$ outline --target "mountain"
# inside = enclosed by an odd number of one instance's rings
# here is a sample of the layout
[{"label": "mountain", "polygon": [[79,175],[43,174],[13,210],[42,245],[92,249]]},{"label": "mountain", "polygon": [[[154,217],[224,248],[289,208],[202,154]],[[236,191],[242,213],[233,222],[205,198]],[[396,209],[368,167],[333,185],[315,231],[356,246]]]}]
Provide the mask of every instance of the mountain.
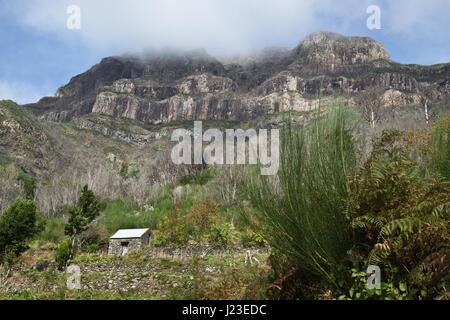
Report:
[{"label": "mountain", "polygon": [[[292,49],[271,47],[245,55],[226,58],[214,58],[203,50],[183,51],[168,49],[106,58],[59,89],[53,97],[45,97],[36,103],[20,106],[11,101],[0,101],[0,177],[3,187],[0,191],[9,196],[3,207],[19,196],[20,184],[35,177],[37,182],[36,196],[39,210],[51,215],[56,214],[67,204],[76,204],[79,187],[87,184],[102,200],[128,199],[143,206],[149,198],[158,194],[160,187],[203,169],[204,165],[175,165],[171,160],[171,131],[181,127],[192,130],[194,119],[203,120],[203,129],[254,128],[277,128],[284,119],[284,110],[293,110],[294,120],[311,119],[315,113],[311,112],[317,105],[325,106],[339,98],[354,104],[369,89],[375,88],[385,106],[379,110],[376,127],[371,129],[367,123],[359,122],[353,134],[361,138],[358,147],[363,155],[369,151],[371,137],[384,129],[423,129],[436,119],[442,111],[448,113],[450,90],[450,63],[431,66],[403,65],[392,61],[386,49],[383,45],[368,37],[348,37],[328,32],[318,32],[310,35]],[[20,183],[12,176],[5,175],[1,172],[18,172]],[[424,101],[428,106],[429,122],[425,122]]]},{"label": "mountain", "polygon": [[430,93],[432,100],[446,103],[450,95],[450,63],[431,66],[403,65],[392,61],[384,45],[368,37],[347,37],[333,32],[316,32],[306,37],[295,49],[268,48],[252,55],[219,60],[200,50],[183,52],[169,49],[141,54],[106,58],[84,73],[72,78],[69,83],[59,89],[54,97],[45,97],[38,102],[23,106],[42,120],[65,122],[87,114],[105,114],[117,118],[123,117],[149,124],[166,124],[172,121],[200,119],[251,120],[263,115],[288,110],[307,111],[317,105],[318,96],[325,105],[332,96],[344,94],[352,96],[368,88],[375,87],[396,92],[398,104],[420,104],[426,91]]},{"label": "mountain", "polygon": [[[450,92],[450,63],[430,66],[404,65],[392,61],[385,46],[368,37],[349,37],[329,32],[316,32],[307,37],[294,49],[271,47],[245,55],[216,59],[203,50],[183,51],[168,49],[106,58],[85,72],[72,78],[69,83],[61,87],[53,97],[45,97],[36,103],[20,106],[10,101],[0,101],[0,165],[14,163],[26,175],[41,177],[44,181],[56,176],[69,175],[59,180],[71,179],[75,176],[92,178],[91,169],[100,167],[118,173],[124,165],[132,172],[146,172],[142,183],[169,181],[193,169],[170,166],[170,131],[178,127],[192,128],[192,120],[204,120],[204,128],[257,127],[276,127],[282,119],[284,110],[295,110],[301,117],[320,104],[325,105],[344,95],[350,103],[365,89],[378,88],[384,93],[386,107],[381,112],[377,131],[387,127],[406,129],[418,129],[426,126],[422,104],[425,97],[431,101],[429,111],[431,122],[441,111],[448,112]],[[396,109],[386,97],[389,93],[394,93]]]}]

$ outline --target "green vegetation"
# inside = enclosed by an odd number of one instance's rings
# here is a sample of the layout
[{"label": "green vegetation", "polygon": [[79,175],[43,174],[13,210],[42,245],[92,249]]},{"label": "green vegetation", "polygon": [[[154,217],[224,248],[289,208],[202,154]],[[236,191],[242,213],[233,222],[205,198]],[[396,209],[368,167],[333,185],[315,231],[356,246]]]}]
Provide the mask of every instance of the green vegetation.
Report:
[{"label": "green vegetation", "polygon": [[65,223],[63,220],[59,219],[51,218],[53,219],[47,219],[44,230],[38,235],[38,239],[43,243],[47,242],[54,243],[60,243],[65,237],[65,235],[64,231]]},{"label": "green vegetation", "polygon": [[101,223],[107,228],[108,232],[113,233],[119,229],[146,228],[156,229],[160,219],[164,213],[156,210],[154,211],[141,211],[139,206],[120,200],[107,203],[101,217]]},{"label": "green vegetation", "polygon": [[56,252],[55,257],[55,261],[57,266],[59,270],[64,270],[67,265],[72,257],[73,248],[72,247],[72,240],[69,238],[67,238],[63,241],[62,241]]},{"label": "green vegetation", "polygon": [[29,179],[24,179],[24,189],[25,199],[28,200],[33,200],[35,196],[36,188],[36,179],[34,178],[27,178]]},{"label": "green vegetation", "polygon": [[260,211],[261,225],[265,226],[268,241],[272,246],[285,254],[293,264],[298,265],[312,273],[331,280],[331,275],[349,250],[354,240],[344,209],[349,189],[348,175],[354,172],[356,165],[356,152],[351,132],[348,126],[348,110],[339,108],[329,112],[324,118],[320,117],[301,131],[290,123],[284,128],[282,136],[282,148],[280,154],[279,193],[275,193],[271,179],[263,176],[252,185],[250,192],[254,204]]},{"label": "green vegetation", "polygon": [[192,175],[188,175],[181,178],[179,182],[181,185],[194,184],[203,185],[210,181],[216,173],[216,169],[207,169],[200,171],[197,173]]},{"label": "green vegetation", "polygon": [[[397,131],[384,131],[382,135],[374,141],[373,151],[361,170],[353,177],[351,204],[354,218],[351,222],[352,227],[360,232],[360,240],[355,247],[359,256],[366,264],[381,265],[392,274],[391,285],[405,287],[406,298],[419,298],[436,297],[445,293],[440,291],[449,285],[447,257],[450,248],[448,231],[450,207],[450,185],[449,180],[442,179],[438,172],[428,171],[410,156],[411,139],[402,140],[402,134]],[[431,147],[428,152],[442,152]],[[432,158],[425,153],[425,158]]]},{"label": "green vegetation", "polygon": [[105,146],[103,150],[105,154],[110,153],[120,153],[120,149],[118,147],[114,146]]},{"label": "green vegetation", "polygon": [[450,132],[450,116],[445,116],[447,117],[442,117],[434,127],[435,128],[432,134],[432,144],[433,149],[431,153],[431,163],[435,170],[437,170],[441,175],[444,178],[448,181],[450,180],[450,144],[449,140]]},{"label": "green vegetation", "polygon": [[[137,299],[141,300],[164,299],[264,299],[267,286],[266,277],[267,269],[256,264],[250,265],[244,263],[243,254],[238,254],[222,256],[211,254],[202,259],[198,256],[184,261],[169,259],[153,259],[140,253],[134,253],[125,257],[103,256],[81,253],[72,261],[83,268],[82,285],[82,290],[71,290],[66,287],[67,274],[53,270],[38,271],[34,270],[24,271],[21,275],[22,281],[34,284],[32,288],[0,292],[0,299],[14,300],[81,299],[104,299],[108,300]],[[257,258],[262,261],[266,258],[266,254],[257,254]],[[112,271],[99,272],[97,268],[103,268]],[[110,280],[114,278],[114,287],[110,287]],[[213,272],[206,271],[209,267]],[[132,288],[133,283],[136,287]]]},{"label": "green vegetation", "polygon": [[25,122],[30,120],[30,115],[21,107],[11,100],[0,100],[0,106],[6,107],[8,110],[10,114],[15,120],[21,124],[24,124]]},{"label": "green vegetation", "polygon": [[28,200],[24,201],[17,199],[0,217],[0,262],[12,263],[21,253],[28,249],[28,243],[38,232],[42,230],[42,226],[39,222],[36,212],[36,207],[33,201]]},{"label": "green vegetation", "polygon": [[[387,130],[373,140],[371,154],[366,158],[361,157],[354,148],[355,143],[348,132],[343,110],[329,113],[301,131],[295,130],[288,124],[283,135],[279,181],[261,177],[251,186],[250,193],[255,206],[260,210],[259,218],[264,226],[263,234],[274,250],[270,261],[280,290],[271,293],[273,297],[304,298],[315,298],[325,291],[327,298],[352,299],[432,299],[445,297],[448,293],[449,279],[448,258],[450,246],[448,233],[450,204],[450,185],[446,175],[448,168],[448,130],[448,116],[430,130],[403,133],[398,131]],[[383,277],[381,289],[368,289],[365,285],[367,266],[376,264],[381,268]]]},{"label": "green vegetation", "polygon": [[[37,190],[44,184],[12,166],[0,167],[0,177],[3,186],[2,205],[7,204],[0,218],[0,262],[22,261],[17,266],[21,271],[11,275],[30,285],[29,289],[0,291],[0,298],[11,299],[339,299],[448,299],[450,246],[448,233],[450,204],[449,163],[449,117],[443,116],[427,129],[418,131],[381,130],[371,141],[363,136],[357,114],[353,109],[337,105],[314,112],[281,114],[287,121],[281,132],[280,168],[277,176],[261,176],[258,166],[227,166],[208,168],[191,173],[172,183],[140,190],[141,184],[132,185],[144,176],[136,162],[124,160],[110,163],[119,179],[108,185],[143,193],[142,201],[119,193],[106,199],[84,187],[79,198],[64,193],[64,207],[58,206],[53,215],[37,211],[32,201],[13,200],[20,196],[27,199],[40,199]],[[118,229],[151,228],[153,236],[148,247],[123,257],[104,255],[109,236]],[[65,284],[66,276],[62,271],[70,262],[83,266],[83,283],[87,285],[78,291],[67,290]],[[182,258],[170,257],[156,258],[148,252],[181,251],[198,245],[205,246],[214,252]],[[369,264],[381,267],[382,279],[381,289],[367,289],[367,270]],[[101,153],[126,154],[109,141]],[[248,249],[256,259],[245,255]]]},{"label": "green vegetation", "polygon": [[76,208],[69,208],[69,217],[68,222],[65,226],[65,232],[69,237],[74,238],[78,236],[84,231],[86,231],[89,225],[100,213],[102,205],[95,196],[93,192],[89,190],[87,185],[85,185],[82,190],[82,193],[79,199],[78,204]]}]

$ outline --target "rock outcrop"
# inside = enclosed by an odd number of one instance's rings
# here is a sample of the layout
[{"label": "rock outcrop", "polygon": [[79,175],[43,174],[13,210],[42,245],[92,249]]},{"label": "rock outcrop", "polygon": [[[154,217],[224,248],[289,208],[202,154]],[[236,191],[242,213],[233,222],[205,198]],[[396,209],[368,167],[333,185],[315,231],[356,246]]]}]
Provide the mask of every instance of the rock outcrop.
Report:
[{"label": "rock outcrop", "polygon": [[207,119],[248,120],[264,114],[275,113],[285,110],[309,110],[317,105],[317,96],[326,102],[328,97],[343,94],[352,95],[371,87],[398,91],[403,97],[399,100],[408,103],[418,103],[426,88],[434,100],[448,100],[450,93],[450,63],[433,66],[402,65],[392,61],[384,45],[368,37],[348,37],[330,32],[316,32],[307,37],[295,49],[269,48],[250,56],[218,60],[201,51],[181,52],[168,51],[147,53],[139,56],[127,56],[106,58],[86,72],[71,79],[69,83],[59,89],[54,97],[47,97],[25,107],[43,120],[65,122],[89,113],[100,113],[119,118],[123,117],[151,124],[167,123],[177,120]]}]

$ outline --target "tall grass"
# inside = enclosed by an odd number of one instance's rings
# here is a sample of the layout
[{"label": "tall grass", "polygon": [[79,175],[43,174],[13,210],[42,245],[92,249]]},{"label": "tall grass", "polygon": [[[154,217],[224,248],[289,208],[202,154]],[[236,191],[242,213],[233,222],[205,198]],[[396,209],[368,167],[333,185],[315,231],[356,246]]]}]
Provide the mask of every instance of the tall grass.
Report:
[{"label": "tall grass", "polygon": [[290,118],[281,131],[280,168],[277,177],[255,176],[249,188],[249,193],[253,203],[258,210],[262,224],[266,226],[265,237],[271,246],[279,251],[293,264],[316,275],[331,279],[331,273],[353,244],[354,240],[349,225],[349,218],[345,213],[345,204],[349,190],[348,177],[356,168],[356,150],[349,125],[350,109],[335,105],[324,114],[317,113],[316,118],[307,125],[296,126]]},{"label": "tall grass", "polygon": [[440,175],[448,181],[450,180],[450,145],[449,141],[450,129],[450,116],[443,116],[434,127],[433,133],[433,151],[431,161],[432,166],[440,173]]}]

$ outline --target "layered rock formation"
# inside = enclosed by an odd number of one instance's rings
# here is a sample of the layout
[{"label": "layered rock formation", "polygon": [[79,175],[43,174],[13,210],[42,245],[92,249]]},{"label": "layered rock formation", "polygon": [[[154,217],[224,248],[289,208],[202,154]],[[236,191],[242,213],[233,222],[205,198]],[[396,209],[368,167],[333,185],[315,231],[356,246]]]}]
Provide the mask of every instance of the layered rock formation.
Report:
[{"label": "layered rock formation", "polygon": [[54,97],[41,99],[38,103],[24,106],[30,111],[44,120],[65,122],[89,113],[101,113],[116,117],[123,117],[151,124],[168,123],[175,120],[210,119],[239,120],[253,119],[261,115],[286,110],[309,110],[317,105],[318,95],[326,102],[328,97],[341,94],[354,95],[367,88],[374,87],[393,91],[402,103],[419,103],[426,89],[434,100],[446,100],[450,95],[450,63],[428,67],[413,65],[403,65],[392,62],[385,46],[368,37],[346,37],[332,32],[316,32],[307,37],[295,49],[272,48],[244,58],[224,59],[220,62],[203,51],[179,52],[167,51],[142,55],[105,58],[97,65],[86,72],[71,79],[69,83],[59,89]]}]

